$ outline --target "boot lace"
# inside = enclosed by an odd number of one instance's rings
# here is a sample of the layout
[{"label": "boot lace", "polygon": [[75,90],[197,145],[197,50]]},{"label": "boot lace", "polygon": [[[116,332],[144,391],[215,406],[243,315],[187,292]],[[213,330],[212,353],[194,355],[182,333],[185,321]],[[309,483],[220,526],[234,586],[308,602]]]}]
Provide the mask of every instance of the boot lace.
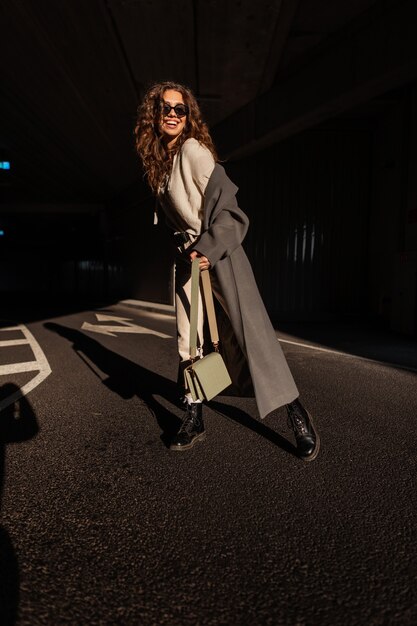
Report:
[{"label": "boot lace", "polygon": [[290,409],[288,417],[288,426],[293,429],[294,432],[302,436],[308,434],[308,430],[304,418],[295,411]]},{"label": "boot lace", "polygon": [[194,428],[199,426],[199,421],[198,417],[194,415],[190,407],[191,406],[187,406],[183,422],[178,433],[179,434],[184,432],[188,434],[194,430]]}]

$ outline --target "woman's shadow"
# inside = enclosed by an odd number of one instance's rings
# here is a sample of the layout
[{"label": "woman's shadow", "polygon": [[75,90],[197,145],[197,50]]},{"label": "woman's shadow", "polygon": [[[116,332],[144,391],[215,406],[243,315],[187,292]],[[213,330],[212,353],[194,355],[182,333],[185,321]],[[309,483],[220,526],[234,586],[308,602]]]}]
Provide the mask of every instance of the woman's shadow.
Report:
[{"label": "woman's shadow", "polygon": [[[176,406],[183,408],[180,401],[177,382],[172,381],[135,363],[104,347],[97,341],[77,330],[66,327],[53,322],[47,322],[44,326],[71,341],[73,349],[84,362],[92,369],[89,361],[95,364],[107,377],[102,383],[125,399],[137,396],[145,403],[154,416],[162,431],[161,440],[168,447],[173,436],[177,431],[182,421],[155,399],[155,395],[163,397]],[[216,401],[208,403],[212,409],[235,422],[259,434],[287,452],[296,456],[296,448],[275,431],[252,417],[242,410],[233,406]]]},{"label": "woman's shadow", "polygon": [[[162,432],[161,438],[166,446],[180,426],[180,419],[160,403],[155,396],[161,396],[177,407],[181,406],[176,383],[108,349],[95,340],[77,330],[66,327],[53,322],[46,322],[44,326],[70,341],[75,352],[106,386],[124,399],[128,399],[137,396],[144,402],[156,420]],[[94,365],[107,377],[103,379],[90,364]]]},{"label": "woman's shadow", "polygon": [[[6,447],[9,444],[17,443],[31,439],[37,434],[38,430],[36,417],[30,404],[25,397],[19,397],[20,388],[14,384],[8,383],[0,387],[0,510],[1,512],[2,497],[5,480],[5,469]],[[19,601],[19,571],[17,557],[10,537],[6,529],[0,525],[0,625],[5,626],[11,626],[16,623]],[[1,409],[1,403],[5,404],[12,395],[19,398]]]}]

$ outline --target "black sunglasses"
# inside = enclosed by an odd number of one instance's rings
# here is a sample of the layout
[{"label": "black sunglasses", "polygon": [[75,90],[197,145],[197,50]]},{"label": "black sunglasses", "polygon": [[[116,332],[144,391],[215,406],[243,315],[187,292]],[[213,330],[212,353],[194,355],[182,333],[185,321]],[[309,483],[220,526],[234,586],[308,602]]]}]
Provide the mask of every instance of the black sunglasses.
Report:
[{"label": "black sunglasses", "polygon": [[168,116],[173,109],[175,113],[178,118],[181,118],[187,115],[189,110],[187,105],[183,104],[178,104],[174,106],[172,106],[165,102],[161,102],[161,110],[164,116]]}]

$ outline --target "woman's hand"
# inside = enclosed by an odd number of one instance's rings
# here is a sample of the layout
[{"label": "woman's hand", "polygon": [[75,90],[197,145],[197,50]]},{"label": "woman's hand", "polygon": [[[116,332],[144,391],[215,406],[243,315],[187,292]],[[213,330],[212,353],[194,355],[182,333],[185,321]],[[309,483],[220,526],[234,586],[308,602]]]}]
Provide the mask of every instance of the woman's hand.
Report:
[{"label": "woman's hand", "polygon": [[198,251],[194,250],[189,254],[191,262],[196,258],[200,258],[199,267],[201,271],[210,269],[211,265],[210,261],[205,256],[201,255]]}]

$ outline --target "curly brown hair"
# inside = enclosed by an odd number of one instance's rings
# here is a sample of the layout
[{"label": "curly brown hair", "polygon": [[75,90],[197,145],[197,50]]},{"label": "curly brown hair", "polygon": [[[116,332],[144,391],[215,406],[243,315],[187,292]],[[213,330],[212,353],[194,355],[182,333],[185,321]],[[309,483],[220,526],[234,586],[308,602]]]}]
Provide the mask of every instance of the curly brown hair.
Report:
[{"label": "curly brown hair", "polygon": [[[137,110],[137,122],[134,130],[136,151],[141,159],[150,187],[154,193],[158,192],[171,171],[173,158],[187,139],[192,137],[208,148],[217,162],[217,154],[207,126],[202,117],[199,106],[191,90],[186,86],[170,81],[165,81],[153,85],[149,88]],[[162,140],[159,124],[161,117],[161,109],[160,104],[163,99],[163,95],[166,90],[174,90],[180,92],[189,110],[184,130],[172,148],[168,150]]]}]

